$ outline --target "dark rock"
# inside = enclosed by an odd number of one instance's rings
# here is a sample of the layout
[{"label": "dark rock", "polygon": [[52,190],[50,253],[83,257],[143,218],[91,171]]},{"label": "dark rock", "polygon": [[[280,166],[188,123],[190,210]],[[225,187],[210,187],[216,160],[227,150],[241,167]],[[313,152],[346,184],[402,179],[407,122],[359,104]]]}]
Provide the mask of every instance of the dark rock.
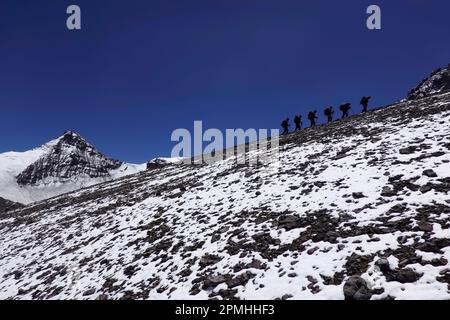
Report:
[{"label": "dark rock", "polygon": [[266,265],[259,260],[255,259],[251,262],[251,263],[247,265],[247,268],[264,269],[266,268]]},{"label": "dark rock", "polygon": [[359,275],[367,271],[369,263],[372,261],[372,256],[362,256],[355,253],[353,253],[347,260],[345,266],[347,270],[347,274],[352,276],[355,275]]},{"label": "dark rock", "polygon": [[130,265],[125,268],[123,273],[128,277],[130,278],[131,277],[137,272],[140,268],[134,265]]},{"label": "dark rock", "polygon": [[437,177],[437,175],[434,170],[430,169],[425,170],[423,171],[423,175],[429,177],[433,177],[431,178]]},{"label": "dark rock", "polygon": [[227,280],[225,276],[221,275],[215,275],[213,276],[208,276],[204,282],[203,285],[203,289],[205,290],[209,290],[214,288],[220,284],[225,282]]},{"label": "dark rock", "polygon": [[416,147],[412,146],[408,146],[410,147],[403,148],[399,150],[399,153],[403,155],[406,155],[414,153],[416,151]]},{"label": "dark rock", "polygon": [[440,238],[438,239],[434,239],[428,240],[424,243],[421,244],[417,246],[417,250],[418,249],[425,252],[442,253],[441,250],[442,249],[450,246],[450,239],[444,238]]},{"label": "dark rock", "polygon": [[83,296],[88,296],[92,295],[97,291],[93,288],[92,288],[88,290],[83,293]]},{"label": "dark rock", "polygon": [[384,258],[383,258],[376,260],[375,264],[380,270],[380,271],[384,273],[390,270],[390,264],[388,260]]},{"label": "dark rock", "polygon": [[364,198],[366,196],[361,192],[353,192],[352,194],[353,198],[358,199]]},{"label": "dark rock", "polygon": [[417,223],[419,231],[420,230],[426,232],[432,232],[433,230],[433,225],[424,221],[421,221]]},{"label": "dark rock", "polygon": [[226,282],[229,288],[233,288],[239,286],[245,286],[249,280],[256,276],[254,274],[250,272],[246,272],[242,274],[235,277],[231,279]]},{"label": "dark rock", "polygon": [[220,261],[222,258],[216,255],[206,254],[200,259],[199,264],[201,268],[205,268],[207,266],[213,265]]},{"label": "dark rock", "polygon": [[14,279],[17,280],[21,278],[24,272],[19,270],[17,270],[13,272],[14,275]]},{"label": "dark rock", "polygon": [[103,301],[110,299],[108,298],[110,297],[106,294],[100,294],[96,299],[96,300]]},{"label": "dark rock", "polygon": [[283,215],[285,216],[280,216],[278,219],[278,224],[281,228],[285,228],[288,231],[300,227],[300,218],[296,216],[290,215]]},{"label": "dark rock", "polygon": [[420,187],[420,192],[422,193],[426,193],[432,190],[433,188],[434,187],[430,184],[427,184]]},{"label": "dark rock", "polygon": [[382,189],[381,196],[390,197],[395,196],[396,194],[396,193],[392,188],[388,186],[384,186]]},{"label": "dark rock", "polygon": [[415,282],[420,279],[422,275],[419,274],[413,270],[408,268],[400,270],[396,274],[396,281],[400,282],[401,283],[411,283]]},{"label": "dark rock", "polygon": [[358,276],[352,276],[345,282],[343,290],[344,290],[344,295],[346,300],[370,300],[372,294],[365,280]]}]

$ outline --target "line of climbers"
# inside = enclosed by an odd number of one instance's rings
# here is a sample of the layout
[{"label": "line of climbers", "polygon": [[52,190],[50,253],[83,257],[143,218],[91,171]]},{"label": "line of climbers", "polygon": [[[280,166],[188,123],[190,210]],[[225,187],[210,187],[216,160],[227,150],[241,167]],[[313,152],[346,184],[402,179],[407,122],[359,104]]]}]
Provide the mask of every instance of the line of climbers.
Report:
[{"label": "line of climbers", "polygon": [[[310,127],[315,127],[318,119],[317,114],[317,110],[309,112],[307,117],[310,122]],[[327,123],[333,122],[333,117],[334,113],[333,106],[329,106],[324,110],[324,114],[327,119]],[[351,103],[346,103],[339,106],[342,113],[342,119],[349,117],[348,113],[351,108]],[[302,116],[297,114],[294,118],[294,122],[295,126],[294,133],[302,129]],[[360,103],[362,106],[362,112],[368,112],[368,107],[369,101],[372,97],[365,97],[365,96],[361,99]],[[289,118],[287,118],[280,124],[283,129],[282,135],[289,133],[289,129],[290,125],[289,122]]]}]

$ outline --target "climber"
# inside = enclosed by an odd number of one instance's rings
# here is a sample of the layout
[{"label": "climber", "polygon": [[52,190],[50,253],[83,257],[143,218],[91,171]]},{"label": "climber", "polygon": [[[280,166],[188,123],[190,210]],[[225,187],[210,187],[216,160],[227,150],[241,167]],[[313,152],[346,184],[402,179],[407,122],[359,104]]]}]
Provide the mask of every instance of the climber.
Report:
[{"label": "climber", "polygon": [[370,97],[365,97],[365,96],[361,99],[360,104],[361,104],[363,108],[362,112],[367,112],[368,108],[368,104],[370,99],[372,98]]},{"label": "climber", "polygon": [[316,119],[318,119],[317,114],[316,116],[317,111],[313,111],[308,113],[308,119],[309,119],[311,123],[311,127],[317,126],[316,125]]},{"label": "climber", "polygon": [[345,103],[340,106],[340,110],[342,111],[342,118],[345,118],[349,116],[348,112],[351,108],[351,103]]},{"label": "climber", "polygon": [[283,129],[282,135],[288,134],[289,132],[289,118],[286,118],[281,124],[281,126]]},{"label": "climber", "polygon": [[300,130],[301,130],[302,124],[302,116],[300,115],[296,115],[294,119],[295,127],[294,133],[295,132],[296,132]]},{"label": "climber", "polygon": [[327,122],[329,123],[333,121],[333,117],[334,111],[332,106],[329,107],[324,110],[324,114],[327,118]]}]

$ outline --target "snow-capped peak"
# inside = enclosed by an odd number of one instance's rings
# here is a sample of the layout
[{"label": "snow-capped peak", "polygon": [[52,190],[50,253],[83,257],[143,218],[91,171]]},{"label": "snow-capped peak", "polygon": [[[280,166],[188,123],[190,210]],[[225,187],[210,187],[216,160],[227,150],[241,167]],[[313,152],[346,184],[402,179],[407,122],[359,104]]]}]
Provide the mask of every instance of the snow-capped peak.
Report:
[{"label": "snow-capped peak", "polygon": [[9,200],[26,204],[41,200],[88,186],[145,170],[145,165],[126,164],[121,161],[108,158],[85,140],[81,135],[73,131],[67,131],[60,137],[32,150],[24,152],[9,152],[0,154],[0,196]]}]

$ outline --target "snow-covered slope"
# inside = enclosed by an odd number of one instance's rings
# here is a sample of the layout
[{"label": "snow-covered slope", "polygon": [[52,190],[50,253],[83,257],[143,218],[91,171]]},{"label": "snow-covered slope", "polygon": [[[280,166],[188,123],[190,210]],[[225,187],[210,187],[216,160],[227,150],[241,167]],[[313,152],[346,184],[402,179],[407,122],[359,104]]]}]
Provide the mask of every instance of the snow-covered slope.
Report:
[{"label": "snow-covered slope", "polygon": [[433,95],[450,91],[450,63],[447,68],[439,69],[435,70],[429,77],[425,79],[415,88],[410,91],[408,95],[408,100],[418,99]]},{"label": "snow-covered slope", "polygon": [[129,164],[107,158],[88,143],[77,133],[68,131],[62,136],[30,151],[22,152],[9,152],[0,154],[0,196],[11,201],[27,204],[45,199],[102,182],[145,170],[145,164],[141,165]]},{"label": "snow-covered slope", "polygon": [[0,217],[0,298],[27,299],[206,299],[210,298],[229,299],[343,299],[346,294],[358,299],[449,299],[450,267],[450,93],[402,103],[283,137],[281,141],[281,164],[278,168],[262,166],[255,167],[237,166],[230,160],[202,166],[168,166],[159,170],[149,170],[29,206]]}]

